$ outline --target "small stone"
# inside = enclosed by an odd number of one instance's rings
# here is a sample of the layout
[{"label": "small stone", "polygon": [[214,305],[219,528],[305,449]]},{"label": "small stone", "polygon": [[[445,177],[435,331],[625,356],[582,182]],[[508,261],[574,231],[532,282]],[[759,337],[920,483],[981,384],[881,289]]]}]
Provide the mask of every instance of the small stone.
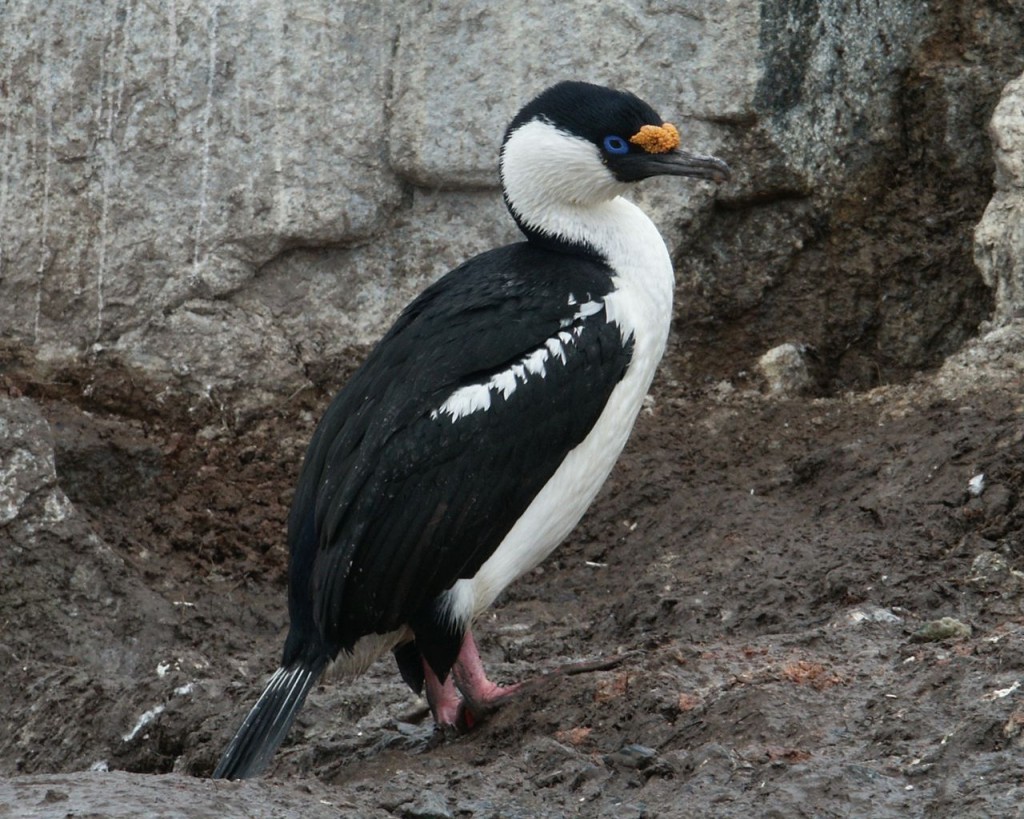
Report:
[{"label": "small stone", "polygon": [[49,788],[46,792],[42,800],[43,804],[49,804],[66,801],[70,798],[66,792],[52,788]]},{"label": "small stone", "polygon": [[601,819],[644,819],[651,815],[644,804],[640,803],[614,803],[604,808],[598,815]]},{"label": "small stone", "polygon": [[790,396],[804,394],[814,385],[808,364],[808,347],[802,344],[786,343],[771,349],[761,356],[757,366],[767,383],[769,393],[778,396]]},{"label": "small stone", "polygon": [[657,752],[652,748],[636,744],[630,744],[605,757],[607,763],[622,767],[641,770],[649,765],[657,757]]},{"label": "small stone", "polygon": [[587,764],[581,769],[577,773],[570,786],[572,790],[577,790],[583,785],[587,783],[605,779],[609,775],[606,770],[597,765]]},{"label": "small stone", "polygon": [[925,624],[912,635],[911,639],[916,642],[936,642],[949,639],[968,639],[972,634],[972,627],[952,617],[945,617]]},{"label": "small stone", "polygon": [[983,591],[990,591],[998,589],[1009,589],[1022,580],[1021,573],[1013,569],[1005,557],[997,552],[987,550],[979,553],[972,562],[970,574],[967,578],[967,583],[976,589]]},{"label": "small stone", "polygon": [[845,621],[852,625],[858,625],[870,623],[896,624],[902,622],[902,618],[891,610],[887,608],[867,604],[852,609],[845,614]]},{"label": "small stone", "polygon": [[418,796],[408,807],[403,808],[402,816],[408,819],[453,819],[454,815],[448,807],[446,798],[437,792],[427,791]]}]

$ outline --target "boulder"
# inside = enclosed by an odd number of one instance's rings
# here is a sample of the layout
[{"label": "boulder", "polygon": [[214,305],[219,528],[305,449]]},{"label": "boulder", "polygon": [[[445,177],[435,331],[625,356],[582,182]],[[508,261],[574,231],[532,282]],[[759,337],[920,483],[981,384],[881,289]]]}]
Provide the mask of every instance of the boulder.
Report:
[{"label": "boulder", "polygon": [[992,320],[998,323],[1024,318],[1024,74],[1006,85],[991,120],[989,129],[995,161],[995,191],[975,232],[975,260],[985,282],[995,292],[995,312]]},{"label": "boulder", "polygon": [[[86,4],[44,8],[21,0],[6,5],[0,37],[0,324],[7,340],[28,349],[49,372],[99,355],[175,394],[257,410],[333,373],[333,363],[372,342],[421,287],[474,253],[518,238],[497,189],[497,152],[507,120],[527,98],[559,78],[574,77],[631,88],[680,126],[687,145],[730,160],[736,177],[724,187],[661,179],[642,186],[637,196],[661,228],[678,261],[679,340],[707,370],[749,369],[761,352],[796,336],[819,349],[836,385],[861,387],[935,364],[973,334],[992,304],[963,240],[988,198],[987,185],[970,187],[991,162],[980,125],[995,103],[994,83],[1021,66],[1012,13],[999,3],[914,5],[892,0],[866,4],[769,0],[597,3],[510,7],[481,0],[416,7],[362,0],[329,7],[304,0],[296,3]],[[1008,103],[993,122],[1005,139],[999,179],[1014,179]],[[979,264],[1007,268],[987,227],[979,233]],[[1012,276],[989,278],[996,290],[1016,293]],[[736,342],[722,346],[709,326],[725,326]],[[1010,193],[992,203],[994,214],[1011,207]]]}]

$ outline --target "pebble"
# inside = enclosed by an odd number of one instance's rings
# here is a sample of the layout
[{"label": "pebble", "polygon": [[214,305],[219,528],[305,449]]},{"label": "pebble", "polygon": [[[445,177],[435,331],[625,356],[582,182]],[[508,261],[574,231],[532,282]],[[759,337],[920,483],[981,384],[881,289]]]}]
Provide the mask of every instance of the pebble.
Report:
[{"label": "pebble", "polygon": [[973,587],[982,591],[1002,590],[1008,592],[1018,589],[1024,580],[1024,574],[1012,568],[1004,556],[996,552],[987,550],[978,554],[972,562],[970,574],[966,581]]},{"label": "pebble", "polygon": [[649,765],[657,757],[657,752],[652,748],[637,744],[629,744],[610,754],[604,758],[607,763],[622,767],[641,770]]},{"label": "pebble", "polygon": [[868,604],[850,610],[846,613],[845,618],[851,625],[860,625],[866,623],[875,623],[894,624],[902,622],[902,618],[890,609]]},{"label": "pebble", "polygon": [[949,639],[968,639],[972,634],[971,626],[951,617],[946,617],[926,623],[913,634],[911,639],[916,642],[936,642]]},{"label": "pebble", "polygon": [[770,394],[780,396],[791,396],[804,394],[814,385],[807,359],[808,347],[803,344],[785,343],[769,350],[761,356],[757,363],[758,368],[765,379]]},{"label": "pebble", "polygon": [[454,819],[454,815],[448,806],[446,798],[437,792],[427,791],[417,797],[412,804],[402,809],[402,816],[408,819]]}]

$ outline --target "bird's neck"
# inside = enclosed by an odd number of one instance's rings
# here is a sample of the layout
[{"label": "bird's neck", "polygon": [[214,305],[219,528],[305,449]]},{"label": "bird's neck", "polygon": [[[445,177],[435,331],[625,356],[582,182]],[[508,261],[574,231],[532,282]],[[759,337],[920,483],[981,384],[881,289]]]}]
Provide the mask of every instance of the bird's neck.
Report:
[{"label": "bird's neck", "polygon": [[597,255],[610,262],[614,248],[629,240],[629,233],[636,228],[637,218],[648,219],[633,204],[621,197],[584,204],[547,200],[528,202],[525,206],[522,199],[507,198],[509,209],[523,233],[532,241],[572,248],[581,248],[591,255]]},{"label": "bird's neck", "polygon": [[641,209],[621,196],[580,202],[568,201],[560,197],[545,196],[524,186],[518,188],[507,181],[505,191],[506,203],[520,228],[530,241],[559,250],[599,257],[612,268],[617,278],[651,292],[652,298],[670,305],[674,281],[672,266],[664,241],[654,224]]},{"label": "bird's neck", "polygon": [[624,338],[632,336],[636,343],[635,355],[653,368],[663,351],[671,320],[674,285],[674,271],[666,245],[655,225],[640,208],[621,196],[606,201],[584,205],[547,201],[531,209],[517,210],[513,201],[509,207],[523,231],[532,242],[566,252],[598,257],[612,269],[615,292],[605,300],[608,317],[620,326]]}]

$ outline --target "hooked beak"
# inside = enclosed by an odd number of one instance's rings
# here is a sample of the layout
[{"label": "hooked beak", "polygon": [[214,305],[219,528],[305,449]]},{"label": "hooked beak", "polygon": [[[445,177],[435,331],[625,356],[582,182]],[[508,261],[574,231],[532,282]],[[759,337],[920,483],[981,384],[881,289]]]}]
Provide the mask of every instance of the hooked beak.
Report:
[{"label": "hooked beak", "polygon": [[677,149],[661,153],[633,153],[619,158],[612,170],[622,182],[633,182],[659,175],[685,176],[713,181],[719,183],[729,180],[732,175],[729,166],[722,160],[714,156],[691,153]]}]

